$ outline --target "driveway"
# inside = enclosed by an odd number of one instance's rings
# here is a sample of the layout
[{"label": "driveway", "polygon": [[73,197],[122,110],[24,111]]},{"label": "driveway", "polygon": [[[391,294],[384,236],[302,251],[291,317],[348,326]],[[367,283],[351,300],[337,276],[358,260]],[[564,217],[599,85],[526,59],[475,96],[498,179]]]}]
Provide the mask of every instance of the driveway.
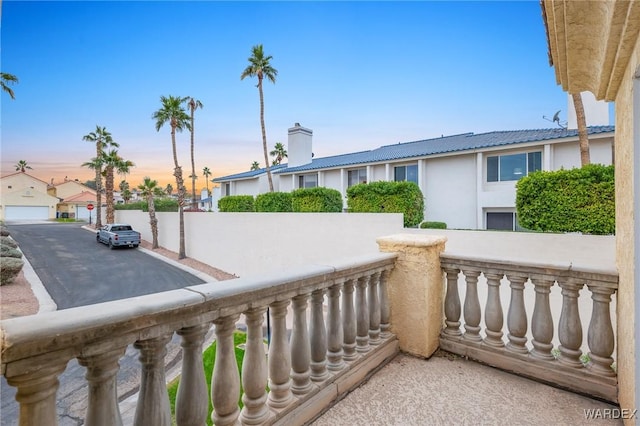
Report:
[{"label": "driveway", "polygon": [[106,245],[97,243],[94,235],[77,224],[59,223],[61,224],[40,224],[8,225],[11,235],[15,239],[59,309],[63,309],[121,299],[186,287],[203,283],[201,279],[189,273],[148,255],[137,249],[121,248],[110,250]]},{"label": "driveway", "polygon": [[[97,243],[94,235],[77,224],[30,224],[8,224],[11,235],[17,242],[47,290],[60,309],[114,300],[180,288],[203,283],[200,278],[144,253],[140,250],[126,248],[111,250],[105,245]],[[82,426],[87,404],[87,390],[84,375],[87,370],[72,359],[59,379],[60,384],[57,397],[58,425],[63,426]],[[121,399],[136,391],[139,383],[141,365],[138,359],[139,352],[130,345],[121,361],[118,375],[118,395]],[[0,425],[17,425],[19,408],[14,398],[16,390],[8,385],[3,376],[0,382]],[[168,354],[164,360],[170,365],[180,359],[180,338],[176,334],[167,346]]]}]

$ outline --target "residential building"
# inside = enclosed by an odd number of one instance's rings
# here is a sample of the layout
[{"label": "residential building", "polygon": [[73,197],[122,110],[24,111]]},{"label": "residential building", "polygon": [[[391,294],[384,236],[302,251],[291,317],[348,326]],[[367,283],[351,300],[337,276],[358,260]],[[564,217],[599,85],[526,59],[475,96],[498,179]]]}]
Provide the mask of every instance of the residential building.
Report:
[{"label": "residential building", "polygon": [[[289,163],[272,167],[275,191],[287,191],[318,186],[338,189],[343,196],[345,210],[347,206],[346,193],[348,187],[356,184],[377,181],[411,181],[418,184],[425,198],[425,220],[446,222],[450,228],[515,230],[517,226],[515,203],[517,180],[534,171],[567,169],[581,166],[577,130],[560,128],[487,132],[479,134],[467,133],[383,146],[372,150],[320,158],[312,158],[312,131],[297,124],[289,130],[288,145]],[[222,195],[257,195],[268,191],[265,168],[213,179],[222,186]],[[614,127],[606,125],[589,126],[591,162],[608,165],[613,164]]]},{"label": "residential building", "polygon": [[6,175],[1,178],[0,215],[0,220],[46,220],[55,218],[57,204],[61,201],[56,196],[49,193],[47,183],[24,172],[17,172],[12,174]]}]

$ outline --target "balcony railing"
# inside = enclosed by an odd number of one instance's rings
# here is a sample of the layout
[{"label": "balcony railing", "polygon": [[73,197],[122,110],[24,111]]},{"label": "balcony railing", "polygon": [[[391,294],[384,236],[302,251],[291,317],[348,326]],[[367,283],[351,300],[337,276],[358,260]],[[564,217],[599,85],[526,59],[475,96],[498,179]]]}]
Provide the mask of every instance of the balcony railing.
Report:
[{"label": "balcony railing", "polygon": [[[532,263],[511,263],[442,254],[440,258],[442,268],[446,275],[445,324],[440,337],[440,345],[445,350],[574,391],[617,402],[617,378],[612,355],[615,348],[615,336],[611,318],[611,298],[618,289],[618,275],[613,271],[599,271],[575,268],[570,265],[551,266]],[[588,331],[583,329],[579,307],[580,293],[585,287],[591,297]],[[561,310],[558,321],[554,323],[550,293],[555,285],[561,290]],[[504,290],[507,285],[510,291],[506,323],[500,285]],[[530,299],[534,301],[532,314],[528,318],[525,306]],[[479,287],[486,296],[486,303],[482,310],[479,295]],[[586,331],[588,349],[583,352],[583,335]],[[465,286],[463,302],[459,288]],[[558,345],[554,348],[554,336],[556,332]],[[483,331],[481,325],[482,318],[485,326]]]},{"label": "balcony railing", "polygon": [[[20,405],[20,425],[55,424],[58,377],[74,357],[86,370],[89,397],[85,425],[122,425],[118,402],[116,377],[120,359],[131,343],[140,351],[141,383],[134,421],[136,425],[170,425],[172,421],[166,384],[164,359],[167,344],[175,332],[182,337],[182,373],[176,402],[175,419],[178,425],[205,425],[210,400],[213,406],[212,419],[216,425],[245,424],[300,424],[310,420],[341,395],[347,392],[398,352],[398,341],[390,331],[386,282],[397,256],[392,253],[380,253],[338,265],[306,268],[279,276],[256,279],[243,278],[222,283],[212,283],[134,298],[2,321],[2,373],[10,385],[17,388],[16,399]],[[203,341],[211,325],[215,325],[216,359],[209,396],[203,368]],[[242,314],[246,324],[247,338],[241,376],[236,365],[233,334]],[[267,356],[264,347],[263,323],[268,308],[271,316],[271,338]],[[287,312],[292,305],[292,330],[287,330]],[[242,410],[238,404],[241,386],[244,392]]]}]

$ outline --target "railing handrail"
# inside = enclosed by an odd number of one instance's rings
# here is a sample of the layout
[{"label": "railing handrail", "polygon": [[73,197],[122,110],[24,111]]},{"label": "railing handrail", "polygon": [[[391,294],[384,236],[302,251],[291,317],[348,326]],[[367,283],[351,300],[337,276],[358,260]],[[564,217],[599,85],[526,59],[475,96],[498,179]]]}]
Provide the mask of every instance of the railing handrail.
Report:
[{"label": "railing handrail", "polygon": [[608,288],[617,289],[619,280],[617,270],[601,268],[593,268],[583,265],[574,265],[570,262],[558,262],[554,263],[544,262],[534,262],[523,260],[503,260],[495,259],[479,256],[459,255],[447,253],[440,254],[441,267],[446,268],[457,268],[464,266],[489,271],[501,271],[524,274],[531,277],[545,278],[553,280],[571,278],[584,281],[596,282],[600,285]]},{"label": "railing handrail", "polygon": [[219,317],[242,312],[251,306],[265,306],[272,302],[330,287],[336,282],[356,278],[369,271],[377,269],[383,270],[394,264],[397,255],[393,253],[378,253],[324,265],[310,265],[285,272],[257,277],[245,277],[226,282],[233,284],[208,283],[142,296],[0,321],[1,355],[1,372],[3,376],[9,364],[36,358],[50,353],[63,352],[68,357],[73,358],[83,354],[83,348],[98,344],[103,341],[115,341],[119,339],[132,343],[142,337],[147,338],[166,332],[163,326],[171,330],[212,321]]}]

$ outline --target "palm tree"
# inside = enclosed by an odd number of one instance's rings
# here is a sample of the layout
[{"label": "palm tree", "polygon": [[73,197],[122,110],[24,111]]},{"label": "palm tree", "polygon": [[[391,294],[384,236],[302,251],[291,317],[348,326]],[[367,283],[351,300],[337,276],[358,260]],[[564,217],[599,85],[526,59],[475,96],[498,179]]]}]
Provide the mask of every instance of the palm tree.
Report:
[{"label": "palm tree", "polygon": [[158,249],[158,230],[157,223],[158,223],[155,212],[154,196],[160,196],[164,195],[163,190],[158,186],[158,182],[148,177],[144,177],[143,183],[137,186],[141,195],[146,198],[148,205],[148,210],[150,219],[150,223],[152,235],[152,249]]},{"label": "palm tree", "polygon": [[199,108],[202,109],[203,105],[200,101],[195,99],[191,97],[184,98],[184,99],[190,112],[190,135],[191,160],[192,172],[190,176],[192,183],[192,209],[197,209],[197,206],[195,190],[195,181],[197,177],[195,170],[194,151],[194,118],[195,110]]},{"label": "palm tree", "polygon": [[100,228],[102,225],[101,221],[102,195],[102,159],[105,149],[109,147],[118,147],[119,145],[113,141],[111,134],[107,131],[105,127],[96,126],[96,131],[83,136],[82,140],[96,144],[96,157],[92,158],[90,162],[83,163],[82,166],[95,170],[96,196],[96,228]]},{"label": "palm tree", "polygon": [[[208,199],[211,200],[211,195],[209,192],[208,184],[209,180],[209,178],[211,175],[212,174],[209,168],[205,166],[203,169],[203,175],[205,178]],[[207,210],[211,210],[211,201],[209,201],[209,209]]]},{"label": "palm tree", "polygon": [[114,170],[122,159],[114,148],[108,152],[103,154],[102,160],[102,164],[104,167],[105,187],[106,207],[106,219],[107,223],[114,223],[115,219],[114,208]]},{"label": "palm tree", "polygon": [[274,192],[272,177],[269,165],[266,131],[264,121],[264,111],[263,80],[265,77],[270,81],[275,84],[275,82],[278,71],[269,64],[273,56],[265,56],[262,44],[260,44],[252,47],[252,55],[248,58],[249,64],[241,74],[241,80],[247,77],[258,77],[258,82],[257,87],[259,91],[260,103],[260,117],[263,145],[264,157],[268,179],[270,192]]},{"label": "palm tree", "polygon": [[18,78],[11,74],[0,72],[0,84],[4,92],[8,93],[11,99],[15,99],[15,94],[13,90],[8,86],[18,83]]},{"label": "palm tree", "polygon": [[184,227],[184,210],[185,189],[182,174],[182,170],[178,163],[175,136],[176,130],[181,131],[186,128],[190,131],[190,117],[185,111],[182,106],[185,98],[170,96],[169,97],[161,96],[160,99],[162,106],[160,109],[153,113],[152,117],[156,122],[155,127],[158,132],[165,123],[169,123],[171,130],[171,135],[174,165],[174,174],[176,181],[178,194],[180,238],[179,259],[186,258]]},{"label": "palm tree", "polygon": [[581,165],[582,166],[590,164],[590,157],[588,133],[586,123],[586,118],[582,98],[580,93],[571,93],[572,98],[576,114],[579,142]]},{"label": "palm tree", "polygon": [[253,171],[259,170],[260,168],[259,162],[255,161],[254,161],[251,166],[250,170]]},{"label": "palm tree", "polygon": [[32,169],[33,168],[29,166],[25,160],[19,160],[15,167],[16,167],[15,171],[25,172],[27,168],[28,169]]},{"label": "palm tree", "polygon": [[274,149],[268,154],[272,157],[276,157],[273,161],[272,165],[280,165],[283,159],[288,156],[287,152],[282,143],[279,142],[275,144]]},{"label": "palm tree", "polygon": [[169,183],[168,183],[165,189],[166,194],[170,196],[172,196],[171,195],[173,191],[173,186]]}]

